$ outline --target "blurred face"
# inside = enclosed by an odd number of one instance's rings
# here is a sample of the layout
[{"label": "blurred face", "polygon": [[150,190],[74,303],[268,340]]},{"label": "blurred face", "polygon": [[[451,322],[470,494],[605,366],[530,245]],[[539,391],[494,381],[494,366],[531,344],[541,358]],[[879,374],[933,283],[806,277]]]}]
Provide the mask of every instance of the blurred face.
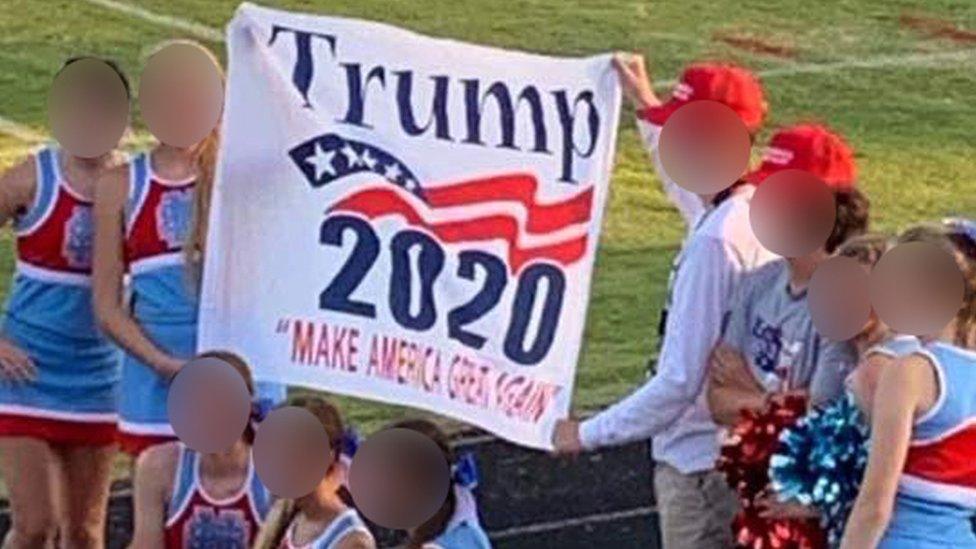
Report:
[{"label": "blurred face", "polygon": [[379,525],[396,529],[413,529],[431,518],[444,503],[450,483],[450,471],[442,452],[435,442],[418,432],[409,429],[393,428],[374,434],[357,450],[349,473],[349,488],[357,506],[366,517]]},{"label": "blurred face", "polygon": [[61,147],[73,155],[84,158],[94,158],[104,155],[116,147],[128,123],[128,98],[122,79],[108,64],[95,59],[81,59],[66,66],[56,77],[51,89],[48,102],[51,130]]},{"label": "blurred face", "polygon": [[883,256],[871,274],[871,301],[883,322],[900,333],[920,336],[941,334],[960,309],[964,293],[964,282],[955,257],[937,245],[926,242],[909,242],[898,245]]},{"label": "blurred face", "polygon": [[210,133],[217,124],[222,111],[223,93],[223,82],[217,66],[205,51],[195,45],[178,43],[167,46],[155,54],[147,61],[140,84],[140,104],[143,116],[151,132],[162,142],[168,145],[185,148],[200,142]]}]

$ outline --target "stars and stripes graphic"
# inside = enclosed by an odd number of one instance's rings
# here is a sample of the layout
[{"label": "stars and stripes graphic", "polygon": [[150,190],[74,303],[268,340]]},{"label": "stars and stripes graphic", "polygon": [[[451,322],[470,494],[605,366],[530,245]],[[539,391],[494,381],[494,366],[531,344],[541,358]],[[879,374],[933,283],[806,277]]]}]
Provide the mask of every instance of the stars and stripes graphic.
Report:
[{"label": "stars and stripes graphic", "polygon": [[593,209],[593,186],[562,200],[544,203],[538,199],[539,182],[534,175],[527,173],[505,173],[453,183],[421,184],[409,169],[393,155],[372,145],[343,138],[335,134],[326,134],[295,147],[290,154],[313,186],[319,187],[351,174],[370,171],[379,175],[388,183],[370,184],[349,193],[330,206],[326,214],[353,213],[371,220],[389,216],[399,216],[410,226],[426,230],[443,242],[451,244],[500,240],[508,245],[507,263],[511,272],[516,273],[525,265],[537,260],[547,260],[566,267],[586,256],[589,225]]},{"label": "stars and stripes graphic", "polygon": [[291,149],[289,155],[314,188],[318,188],[352,174],[367,172],[377,174],[389,182],[419,196],[422,192],[419,183],[413,172],[402,162],[391,154],[370,144],[346,138],[334,133],[328,133],[306,141]]}]

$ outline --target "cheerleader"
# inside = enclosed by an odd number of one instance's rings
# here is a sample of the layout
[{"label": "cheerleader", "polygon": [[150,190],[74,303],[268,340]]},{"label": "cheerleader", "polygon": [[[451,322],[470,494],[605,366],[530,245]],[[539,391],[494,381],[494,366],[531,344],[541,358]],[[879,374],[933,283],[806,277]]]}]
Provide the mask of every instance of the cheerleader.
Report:
[{"label": "cheerleader", "polygon": [[973,441],[976,434],[976,354],[971,350],[976,340],[976,242],[950,228],[938,230],[917,230],[900,237],[902,242],[920,241],[936,243],[953,254],[966,282],[966,293],[961,309],[938,337],[924,340],[920,349],[882,370],[878,381],[872,414],[872,439],[866,472],[840,546],[846,549],[877,547],[884,549],[976,548],[976,539],[969,521],[976,511],[976,463],[973,459]]},{"label": "cheerleader", "polygon": [[407,544],[408,549],[488,549],[492,545],[478,518],[476,502],[471,489],[476,485],[477,475],[472,456],[468,454],[463,459],[456,461],[446,434],[434,424],[425,420],[407,420],[394,425],[392,427],[412,430],[427,436],[437,444],[448,463],[452,464],[451,488],[443,505],[427,522],[408,532],[409,536]]},{"label": "cheerleader", "polygon": [[[112,459],[115,449],[116,407],[119,355],[114,346],[98,331],[91,307],[92,192],[99,174],[122,163],[120,155],[112,151],[94,158],[79,158],[51,144],[0,177],[0,224],[11,219],[16,238],[16,269],[3,318],[0,354],[0,471],[9,491],[13,524],[3,547],[48,547],[60,526],[61,543],[73,547],[102,547]],[[127,98],[130,90],[126,77],[114,62],[97,59],[117,74]],[[70,109],[95,109],[101,106],[73,104]],[[74,58],[65,63],[65,67],[81,59],[91,62],[93,58]]]},{"label": "cheerleader", "polygon": [[[96,312],[104,329],[124,350],[119,409],[120,442],[124,451],[137,456],[147,446],[175,439],[167,418],[166,399],[169,380],[196,351],[197,315],[197,290],[220,130],[216,126],[207,137],[192,147],[177,147],[160,142],[152,151],[136,154],[126,167],[110,171],[101,183],[95,200],[96,230],[94,269],[94,295]],[[213,69],[222,75],[219,63],[212,53],[195,42],[181,41],[164,45],[199,49],[213,62]],[[188,83],[176,82],[171,93],[175,101],[194,101],[179,92]],[[128,304],[123,300],[123,279],[127,273],[131,277]],[[281,387],[273,387],[275,401],[283,398]],[[257,392],[263,397],[269,394],[259,383]]]},{"label": "cheerleader", "polygon": [[325,476],[311,493],[296,499],[280,500],[274,505],[270,515],[254,546],[258,549],[370,549],[377,547],[370,531],[356,510],[347,504],[341,493],[345,477],[345,466],[341,457],[344,433],[342,420],[337,408],[320,397],[298,398],[292,404],[309,411],[320,421],[327,434],[334,459]]},{"label": "cheerleader", "polygon": [[[779,448],[770,460],[769,476],[774,494],[760,504],[763,508],[762,516],[767,519],[788,519],[819,518],[827,534],[828,545],[837,546],[862,476],[867,454],[868,429],[866,418],[872,401],[878,373],[886,365],[918,348],[918,340],[911,336],[893,335],[872,309],[864,326],[850,341],[857,353],[857,364],[853,371],[846,372],[841,368],[835,368],[842,381],[829,380],[829,384],[846,387],[846,391],[808,413],[780,436]],[[878,234],[868,234],[850,239],[839,248],[835,255],[855,259],[868,273],[888,249],[889,237]]]},{"label": "cheerleader", "polygon": [[[207,547],[243,548],[251,546],[271,506],[271,495],[256,476],[251,454],[254,432],[254,424],[248,424],[240,439],[225,453],[199,454],[177,441],[153,446],[141,454],[136,464],[134,498],[135,524],[131,547],[177,549]],[[223,351],[202,353],[201,358],[216,358],[229,364],[241,374],[250,393],[254,396],[254,386],[248,366],[239,356]],[[256,408],[251,420],[259,420],[262,414]]]}]

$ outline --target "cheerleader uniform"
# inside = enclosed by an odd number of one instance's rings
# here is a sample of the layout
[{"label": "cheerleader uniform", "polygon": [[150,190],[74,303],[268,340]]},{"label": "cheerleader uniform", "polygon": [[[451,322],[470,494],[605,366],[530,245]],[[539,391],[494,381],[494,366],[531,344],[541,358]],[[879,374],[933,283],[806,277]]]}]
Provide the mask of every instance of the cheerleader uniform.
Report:
[{"label": "cheerleader uniform", "polygon": [[[824,406],[814,409],[781,434],[779,448],[770,461],[770,477],[774,491],[782,501],[794,501],[819,509],[822,518],[821,524],[827,535],[828,547],[838,547],[848,518],[858,492],[868,458],[869,426],[865,416],[863,403],[858,402],[853,387],[853,371],[846,379],[847,390],[843,395]],[[921,347],[917,337],[904,335],[891,338],[867,350],[864,357],[876,354],[885,356],[893,360],[916,351]]]},{"label": "cheerleader uniform", "polygon": [[164,531],[165,549],[193,549],[200,548],[245,549],[251,546],[270,509],[272,496],[260,481],[254,470],[253,461],[249,460],[245,482],[237,493],[224,499],[217,499],[207,494],[200,480],[200,454],[180,444],[180,455],[176,471],[172,498],[167,504],[167,518]]},{"label": "cheerleader uniform", "polygon": [[938,378],[938,398],[932,409],[915,421],[905,466],[899,484],[893,515],[879,547],[885,549],[976,548],[976,539],[970,521],[976,511],[976,394],[976,353],[943,342],[934,342],[917,351],[931,361]]},{"label": "cheerleader uniform", "polygon": [[469,489],[455,485],[454,490],[456,498],[456,509],[444,532],[432,541],[424,544],[424,549],[491,549],[491,544],[478,519],[475,498]]},{"label": "cheerleader uniform", "polygon": [[[125,208],[125,233],[124,256],[131,281],[130,307],[134,318],[151,341],[166,353],[177,358],[190,359],[196,354],[198,309],[196,288],[192,288],[184,266],[183,245],[189,230],[195,179],[176,181],[165,179],[153,173],[150,153],[140,153],[131,160],[129,197]],[[126,353],[123,363],[120,403],[122,449],[135,455],[147,447],[174,438],[166,408],[168,383],[153,367]],[[263,406],[271,407],[285,400],[286,390],[283,384],[258,382],[256,386],[257,399]]]},{"label": "cheerleader uniform", "polygon": [[91,269],[93,232],[92,203],[72,189],[60,170],[59,150],[51,145],[36,153],[36,186],[33,204],[15,219],[17,264],[2,324],[3,336],[25,351],[37,367],[37,379],[24,383],[0,385],[0,436],[38,438],[57,444],[102,445],[114,442],[116,434],[116,403],[120,356],[118,350],[99,330],[93,313],[91,294]]},{"label": "cheerleader uniform", "polygon": [[341,540],[352,533],[361,532],[367,534],[372,540],[372,534],[355,509],[349,508],[338,516],[327,526],[323,532],[310,543],[305,545],[296,545],[293,541],[293,531],[295,527],[295,521],[290,525],[283,539],[280,544],[279,549],[335,549]]},{"label": "cheerleader uniform", "polygon": [[[189,229],[195,179],[176,181],[164,179],[153,173],[149,153],[139,153],[131,159],[129,192],[125,210],[124,261],[130,277],[129,307],[134,318],[148,338],[165,353],[178,358],[188,359],[195,355],[196,347],[197,299],[184,270],[183,245]],[[156,370],[136,357],[126,353],[123,362],[119,410],[122,449],[132,454],[138,454],[147,447],[174,438],[166,408],[168,383]]]},{"label": "cheerleader uniform", "polygon": [[[893,360],[903,357],[918,351],[921,347],[920,341],[916,336],[906,335],[897,335],[868,349],[864,354],[865,358],[874,355],[880,355]],[[845,385],[849,397],[856,402],[863,412],[864,404],[858,401],[854,394],[853,383],[854,372],[852,372],[845,378]]]}]

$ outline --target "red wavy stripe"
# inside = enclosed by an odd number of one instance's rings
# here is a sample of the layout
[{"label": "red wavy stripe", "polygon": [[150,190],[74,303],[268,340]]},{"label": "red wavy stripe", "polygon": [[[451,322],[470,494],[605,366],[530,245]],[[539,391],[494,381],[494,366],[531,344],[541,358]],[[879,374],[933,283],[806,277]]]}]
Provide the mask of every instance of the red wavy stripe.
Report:
[{"label": "red wavy stripe", "polygon": [[516,272],[525,264],[536,259],[548,259],[565,266],[574,263],[585,255],[587,239],[586,235],[547,245],[523,248],[518,245],[519,228],[517,220],[511,216],[501,215],[484,216],[461,221],[433,223],[428,221],[392,188],[373,188],[353,193],[332,206],[328,212],[353,212],[372,219],[389,215],[400,215],[412,226],[425,228],[438,236],[442,241],[451,243],[504,239],[509,245],[508,263],[512,272]]},{"label": "red wavy stripe", "polygon": [[527,174],[509,174],[469,181],[442,187],[424,189],[424,198],[433,208],[467,205],[478,203],[504,201],[512,201],[522,203],[528,212],[526,231],[534,234],[552,232],[571,225],[589,221],[592,209],[593,188],[591,187],[563,201],[551,204],[538,204],[535,199],[538,183],[535,177]]},{"label": "red wavy stripe", "polygon": [[972,488],[976,488],[976,426],[971,426],[940,441],[922,446],[910,447],[906,461],[905,472],[928,480]]}]

